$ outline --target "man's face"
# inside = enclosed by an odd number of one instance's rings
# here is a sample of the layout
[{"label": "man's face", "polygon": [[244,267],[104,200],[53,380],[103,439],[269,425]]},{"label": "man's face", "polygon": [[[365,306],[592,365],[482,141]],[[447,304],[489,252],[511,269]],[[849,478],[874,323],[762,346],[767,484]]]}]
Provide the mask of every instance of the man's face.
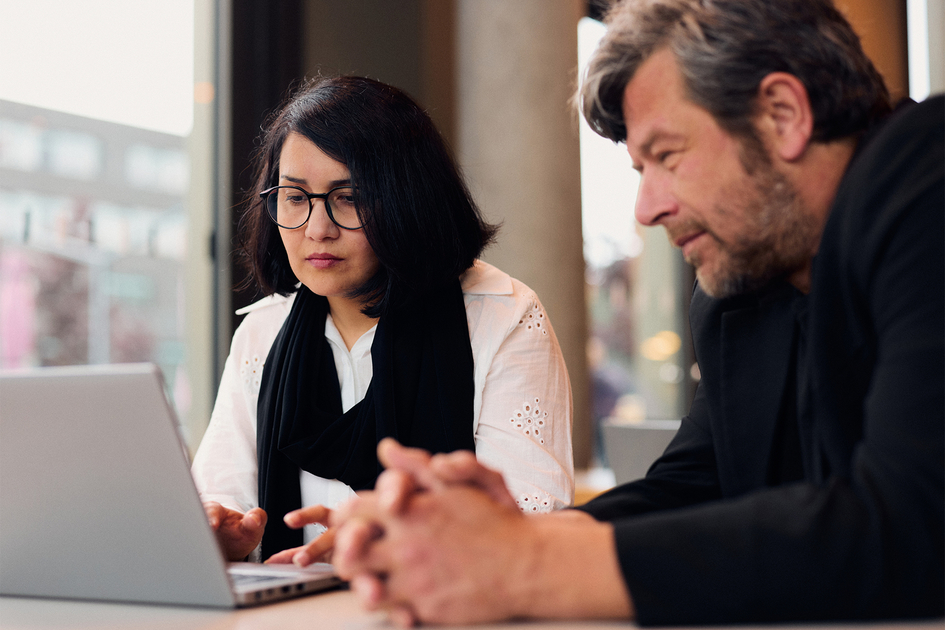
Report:
[{"label": "man's face", "polygon": [[806,265],[811,257],[810,244],[816,224],[808,218],[792,183],[773,167],[761,143],[740,140],[723,130],[709,113],[686,98],[682,76],[670,49],[661,49],[642,64],[624,91],[623,112],[628,133],[626,146],[641,177],[635,212],[637,220],[646,226],[663,225],[672,244],[681,249],[686,261],[695,266],[700,285],[710,296],[725,297],[759,288],[774,278],[786,276]]}]

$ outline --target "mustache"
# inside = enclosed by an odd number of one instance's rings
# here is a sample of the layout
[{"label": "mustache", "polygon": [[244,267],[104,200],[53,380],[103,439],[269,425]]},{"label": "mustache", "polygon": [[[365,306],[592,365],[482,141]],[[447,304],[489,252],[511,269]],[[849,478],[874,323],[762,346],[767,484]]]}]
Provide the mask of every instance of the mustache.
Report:
[{"label": "mustache", "polygon": [[701,232],[703,232],[715,239],[718,240],[715,234],[702,223],[691,219],[684,219],[677,223],[673,224],[665,223],[663,226],[666,232],[667,237],[674,248],[680,248],[676,244],[681,238]]}]

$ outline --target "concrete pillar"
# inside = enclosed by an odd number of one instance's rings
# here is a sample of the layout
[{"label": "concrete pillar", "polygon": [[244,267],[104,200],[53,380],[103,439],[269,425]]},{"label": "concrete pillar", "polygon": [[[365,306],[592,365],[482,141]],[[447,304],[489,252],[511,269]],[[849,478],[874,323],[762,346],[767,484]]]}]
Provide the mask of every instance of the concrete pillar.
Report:
[{"label": "concrete pillar", "polygon": [[497,245],[486,251],[485,259],[529,285],[541,298],[560,342],[570,374],[574,398],[574,450],[576,467],[587,467],[591,457],[589,383],[585,348],[587,331],[584,291],[578,127],[568,103],[575,84],[577,61],[577,23],[584,11],[582,0],[456,0],[456,98],[457,155],[473,193],[488,219],[503,224]]}]

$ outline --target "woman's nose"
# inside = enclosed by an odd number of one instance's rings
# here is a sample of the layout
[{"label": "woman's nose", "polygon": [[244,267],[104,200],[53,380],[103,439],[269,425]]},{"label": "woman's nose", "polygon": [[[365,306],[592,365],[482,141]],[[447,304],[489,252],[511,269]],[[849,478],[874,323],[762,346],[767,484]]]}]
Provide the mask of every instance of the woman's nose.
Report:
[{"label": "woman's nose", "polygon": [[321,199],[312,199],[312,211],[305,226],[305,235],[315,240],[320,240],[337,237],[339,229],[329,218],[327,210],[324,205],[325,201]]}]

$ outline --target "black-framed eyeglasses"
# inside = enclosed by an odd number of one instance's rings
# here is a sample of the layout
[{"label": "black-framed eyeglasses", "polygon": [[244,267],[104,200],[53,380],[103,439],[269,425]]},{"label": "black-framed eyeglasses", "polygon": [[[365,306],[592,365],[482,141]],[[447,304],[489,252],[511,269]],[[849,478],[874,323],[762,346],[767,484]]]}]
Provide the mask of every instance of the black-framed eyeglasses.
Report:
[{"label": "black-framed eyeglasses", "polygon": [[264,200],[268,215],[273,222],[285,229],[296,229],[302,227],[309,219],[313,209],[313,199],[322,199],[328,216],[333,223],[342,229],[351,230],[361,229],[362,223],[354,202],[355,188],[351,186],[341,186],[320,194],[310,193],[296,186],[277,186],[260,192],[260,198]]}]

